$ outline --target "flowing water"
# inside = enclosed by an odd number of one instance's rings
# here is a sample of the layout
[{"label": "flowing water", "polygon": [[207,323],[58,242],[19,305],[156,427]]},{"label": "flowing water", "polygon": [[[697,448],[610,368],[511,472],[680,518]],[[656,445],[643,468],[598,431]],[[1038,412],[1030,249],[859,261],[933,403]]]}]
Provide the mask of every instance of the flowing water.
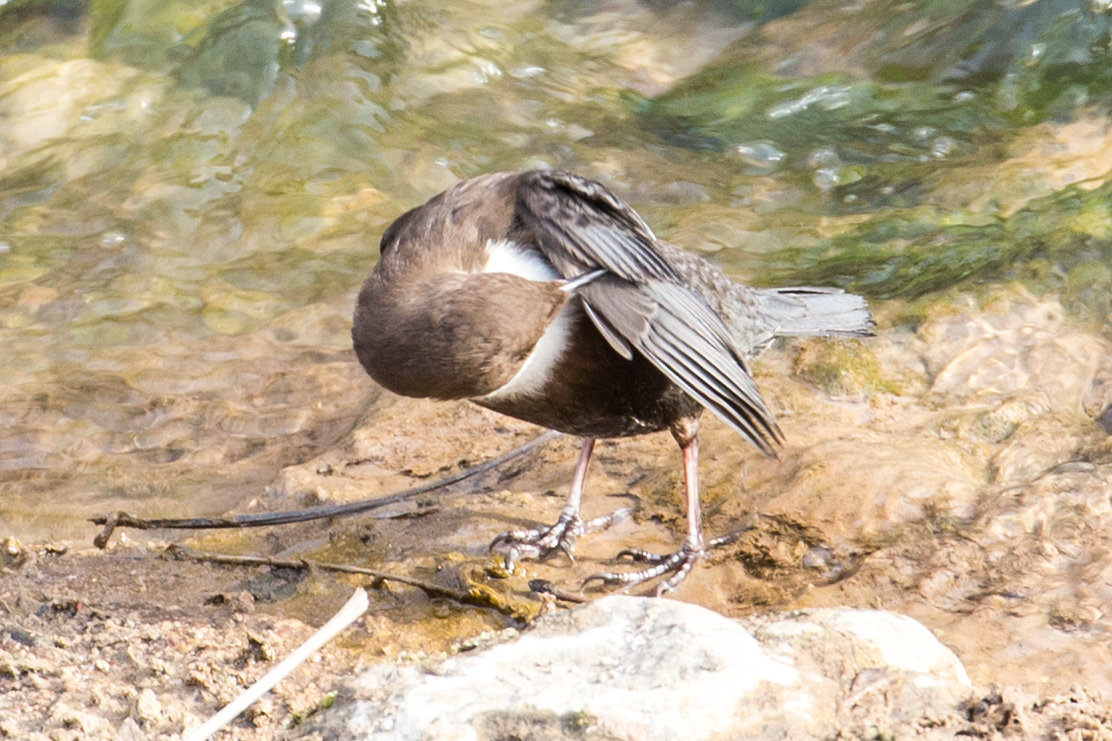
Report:
[{"label": "flowing water", "polygon": [[[87,516],[122,508],[148,515],[193,515],[242,508],[288,466],[312,460],[343,439],[379,398],[350,352],[350,315],[355,293],[376,259],[378,237],[394,217],[461,178],[497,169],[557,166],[600,178],[635,205],[662,236],[753,282],[839,285],[869,296],[881,322],[877,341],[846,346],[808,344],[774,354],[760,373],[796,447],[777,462],[761,461],[710,424],[705,461],[709,500],[726,493],[796,535],[797,548],[757,540],[736,560],[774,586],[756,588],[733,573],[706,600],[727,605],[881,602],[909,611],[975,652],[1005,614],[1035,638],[1009,659],[1021,667],[1034,650],[1063,654],[1075,636],[1100,644],[1112,609],[1111,473],[1112,339],[1112,10],[1104,2],[830,3],[652,2],[531,2],[340,0],[0,1],[0,534],[26,538],[88,539]],[[798,570],[855,574],[816,594],[802,589]],[[673,452],[650,441],[637,450],[672,472]],[[635,472],[615,461],[609,469],[628,486]],[[653,473],[634,486],[651,500]]]}]

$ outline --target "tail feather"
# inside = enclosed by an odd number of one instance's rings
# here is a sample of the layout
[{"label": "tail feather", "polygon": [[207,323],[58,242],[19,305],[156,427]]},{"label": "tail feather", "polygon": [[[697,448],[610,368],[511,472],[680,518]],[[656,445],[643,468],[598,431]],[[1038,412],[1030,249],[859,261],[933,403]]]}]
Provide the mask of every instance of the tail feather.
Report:
[{"label": "tail feather", "polygon": [[871,336],[874,323],[865,301],[862,297],[838,289],[811,287],[791,287],[772,289],[759,289],[756,294],[761,315],[772,328],[775,336]]}]

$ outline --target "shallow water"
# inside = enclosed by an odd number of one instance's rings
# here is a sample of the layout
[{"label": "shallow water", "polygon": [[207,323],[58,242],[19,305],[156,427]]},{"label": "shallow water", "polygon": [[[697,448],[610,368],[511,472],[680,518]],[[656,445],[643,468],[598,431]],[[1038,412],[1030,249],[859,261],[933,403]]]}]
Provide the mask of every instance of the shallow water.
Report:
[{"label": "shallow water", "polygon": [[[496,169],[560,166],[602,179],[638,207],[663,237],[713,257],[735,275],[764,284],[818,282],[860,290],[878,309],[881,339],[842,353],[810,345],[775,356],[763,380],[789,428],[804,416],[783,465],[758,460],[726,433],[711,430],[704,460],[708,499],[732,494],[738,518],[768,504],[797,526],[807,498],[821,532],[795,549],[754,541],[745,568],[787,581],[762,593],[728,572],[709,601],[799,604],[797,567],[880,552],[894,571],[874,580],[915,584],[959,613],[980,610],[986,596],[1033,592],[999,563],[1055,550],[1045,570],[1054,604],[1038,602],[1043,627],[1102,635],[1111,605],[1099,531],[1084,527],[1107,510],[1106,467],[1112,381],[1106,360],[1112,307],[1111,15],[1102,3],[952,3],[767,4],[768,16],[752,17],[732,3],[426,2],[276,0],[66,3],[28,1],[0,4],[0,348],[0,531],[26,538],[91,538],[85,517],[123,507],[147,515],[191,515],[245,508],[283,469],[329,450],[375,405],[377,392],[353,360],[348,333],[353,296],[376,258],[378,236],[394,217],[460,178]],[[974,527],[983,576],[968,582],[969,560],[942,566],[915,549],[885,550],[916,527],[949,533]],[[669,494],[675,469],[669,448],[650,441],[634,448],[652,462],[613,459],[645,498]],[[852,477],[879,459],[908,465],[873,479]],[[1093,465],[1085,484],[1061,485],[1062,466]],[[655,520],[674,526],[678,513],[664,496]],[[803,385],[781,388],[767,378],[782,373]],[[473,532],[453,521],[444,532]]]}]

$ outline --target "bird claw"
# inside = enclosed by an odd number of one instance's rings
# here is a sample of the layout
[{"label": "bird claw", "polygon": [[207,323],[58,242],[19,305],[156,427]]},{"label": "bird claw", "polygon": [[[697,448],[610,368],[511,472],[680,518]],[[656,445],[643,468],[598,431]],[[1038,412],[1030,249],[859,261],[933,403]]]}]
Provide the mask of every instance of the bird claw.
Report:
[{"label": "bird claw", "polygon": [[523,530],[512,530],[501,534],[492,540],[489,547],[490,551],[504,554],[504,566],[511,574],[514,570],[517,562],[521,557],[539,560],[547,559],[558,552],[563,553],[574,563],[573,551],[575,543],[583,530],[583,522],[576,514],[565,511],[552,526]]},{"label": "bird claw", "polygon": [[686,540],[680,551],[665,556],[638,549],[626,549],[619,553],[619,557],[628,556],[635,562],[644,562],[653,564],[647,568],[631,572],[603,572],[591,575],[582,582],[581,589],[585,589],[590,583],[597,581],[603,586],[620,586],[623,592],[658,577],[671,573],[669,577],[660,583],[655,590],[655,596],[660,596],[672,591],[685,579],[696,563],[706,556],[706,549],[700,545],[693,544]]},{"label": "bird claw", "polygon": [[658,564],[669,558],[668,554],[659,554],[637,548],[628,548],[619,551],[615,558],[618,560],[628,557],[633,563],[649,563]]},{"label": "bird claw", "polygon": [[575,560],[573,553],[576,542],[580,536],[605,529],[629,515],[630,508],[622,508],[610,514],[584,521],[575,510],[564,508],[556,523],[551,526],[524,530],[514,530],[503,533],[494,538],[489,547],[491,551],[504,553],[506,570],[512,573],[517,562],[522,557],[537,560],[544,560],[557,553],[563,553],[573,564]]}]

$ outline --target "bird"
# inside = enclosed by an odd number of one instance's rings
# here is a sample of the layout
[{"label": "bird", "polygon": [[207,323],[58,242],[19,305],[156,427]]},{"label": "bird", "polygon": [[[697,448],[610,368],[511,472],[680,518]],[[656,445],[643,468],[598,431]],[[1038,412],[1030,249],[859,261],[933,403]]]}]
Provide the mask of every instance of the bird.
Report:
[{"label": "bird", "polygon": [[578,536],[610,523],[612,516],[584,522],[579,511],[595,440],[669,431],[681,449],[687,528],[681,547],[671,555],[625,551],[648,565],[635,571],[597,573],[586,580],[627,589],[658,578],[657,596],[674,590],[708,551],[701,520],[698,477],[698,435],[700,415],[706,408],[769,457],[785,440],[751,373],[751,361],[778,336],[865,337],[875,326],[864,298],[832,287],[753,288],[731,280],[720,268],[657,237],[642,217],[601,182],[566,171],[544,169],[488,173],[464,180],[397,218],[382,235],[379,259],[360,290],[353,315],[352,338],[357,359],[375,382],[398,395],[441,400],[467,400],[500,413],[583,439],[564,508],[554,525],[502,533],[489,546],[503,555],[511,574],[519,558],[544,559],[560,552],[572,556]]}]

